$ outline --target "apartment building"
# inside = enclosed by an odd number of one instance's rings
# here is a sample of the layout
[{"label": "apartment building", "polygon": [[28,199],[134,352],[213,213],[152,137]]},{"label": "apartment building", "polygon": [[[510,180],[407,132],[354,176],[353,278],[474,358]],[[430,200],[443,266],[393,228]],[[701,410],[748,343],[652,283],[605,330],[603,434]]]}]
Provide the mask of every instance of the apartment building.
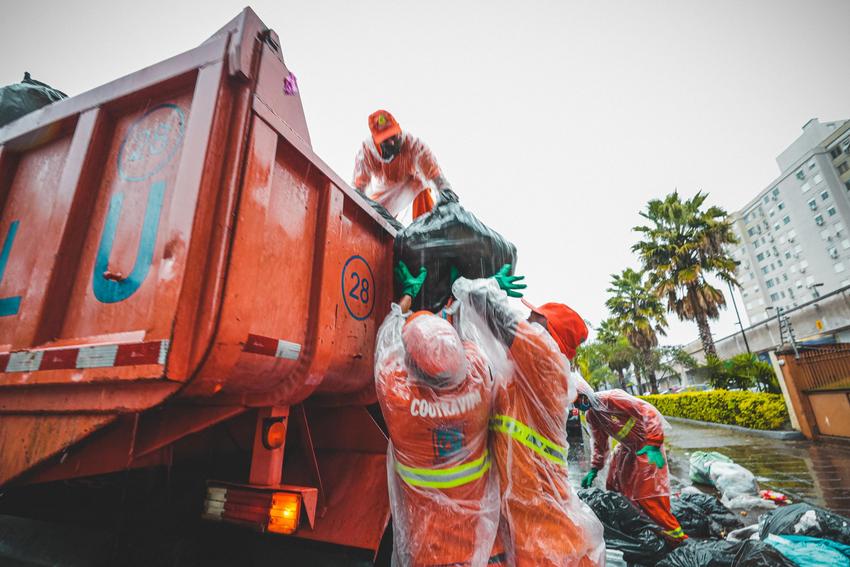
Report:
[{"label": "apartment building", "polygon": [[742,209],[732,214],[733,228],[740,242],[731,252],[739,263],[737,274],[748,318],[754,324],[776,314],[772,309],[793,307],[820,295],[850,284],[850,136],[850,120],[823,123],[812,118],[803,128],[802,135],[776,158],[781,174]]}]

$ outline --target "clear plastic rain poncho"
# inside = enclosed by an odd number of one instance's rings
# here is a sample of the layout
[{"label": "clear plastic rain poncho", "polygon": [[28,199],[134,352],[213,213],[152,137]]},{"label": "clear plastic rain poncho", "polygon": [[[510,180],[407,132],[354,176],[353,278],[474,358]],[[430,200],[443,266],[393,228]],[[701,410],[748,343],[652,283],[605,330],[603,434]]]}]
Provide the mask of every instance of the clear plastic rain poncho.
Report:
[{"label": "clear plastic rain poncho", "polygon": [[[379,203],[396,217],[406,209],[424,191],[435,191],[443,188],[436,186],[435,181],[443,176],[434,156],[426,145],[416,137],[404,132],[399,153],[390,159],[383,159],[371,139],[364,142],[356,157],[353,184],[373,200]],[[433,204],[433,199],[429,197],[430,206],[422,205],[422,213],[426,212]]]},{"label": "clear plastic rain poncho", "polygon": [[379,330],[376,347],[375,368],[377,395],[391,438],[388,450],[388,481],[394,533],[393,566],[468,565],[474,567],[484,567],[493,553],[498,530],[499,516],[498,482],[487,445],[493,381],[491,369],[475,343],[461,340],[449,322],[432,314],[420,312],[408,317],[395,304]]},{"label": "clear plastic rain poncho", "polygon": [[529,323],[510,307],[507,296],[493,279],[468,280],[460,277],[453,285],[453,292],[460,306],[454,321],[464,339],[474,341],[484,353],[494,369],[496,385],[493,415],[491,419],[491,444],[495,466],[499,472],[502,507],[502,538],[510,565],[539,567],[544,566],[603,565],[605,554],[602,525],[589,507],[580,500],[568,482],[566,424],[568,406],[575,398],[575,385],[570,376],[569,364],[546,329],[535,323]]},{"label": "clear plastic rain poncho", "polygon": [[[578,378],[578,394],[587,396],[591,407],[586,413],[586,419],[592,434],[592,467],[600,471],[605,467],[607,458],[611,452],[606,485],[607,489],[619,492],[638,506],[643,499],[670,496],[668,465],[660,468],[649,462],[647,456],[635,454],[646,445],[658,446],[667,461],[664,446],[664,431],[671,427],[654,406],[619,389],[595,392],[583,378]],[[610,452],[610,438],[617,442],[616,447]]]}]

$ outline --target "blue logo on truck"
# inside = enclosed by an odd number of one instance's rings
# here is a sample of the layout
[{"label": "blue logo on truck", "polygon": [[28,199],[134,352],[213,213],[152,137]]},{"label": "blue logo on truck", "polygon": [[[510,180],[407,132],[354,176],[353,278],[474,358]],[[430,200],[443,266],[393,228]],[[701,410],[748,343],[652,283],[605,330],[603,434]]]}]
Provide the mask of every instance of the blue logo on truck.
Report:
[{"label": "blue logo on truck", "polygon": [[[127,277],[109,273],[109,262],[121,214],[125,194],[117,191],[111,197],[102,235],[99,243],[93,271],[93,291],[96,298],[103,303],[115,303],[127,299],[138,290],[150,271],[152,263],[166,188],[165,179],[151,183],[134,266]],[[117,167],[120,178],[132,182],[145,181],[162,170],[174,156],[182,143],[184,132],[185,114],[177,105],[169,103],[156,106],[149,110],[130,127],[119,149]]]}]

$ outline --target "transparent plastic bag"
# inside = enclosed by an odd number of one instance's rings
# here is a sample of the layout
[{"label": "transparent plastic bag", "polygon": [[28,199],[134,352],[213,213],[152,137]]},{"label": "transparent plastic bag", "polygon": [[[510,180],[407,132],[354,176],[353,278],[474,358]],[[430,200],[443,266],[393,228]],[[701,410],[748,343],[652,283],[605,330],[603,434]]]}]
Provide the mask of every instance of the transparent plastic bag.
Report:
[{"label": "transparent plastic bag", "polygon": [[376,391],[391,439],[387,458],[389,491],[394,533],[393,565],[406,566],[463,564],[478,567],[486,566],[493,552],[499,524],[499,503],[498,482],[488,448],[488,421],[491,407],[492,373],[479,348],[472,341],[462,341],[448,322],[431,314],[421,315],[409,322],[398,306],[394,306],[379,330],[375,358]]},{"label": "transparent plastic bag", "polygon": [[569,364],[546,329],[535,323],[530,323],[509,305],[507,296],[492,279],[470,280],[461,277],[453,284],[453,293],[459,304],[455,322],[464,338],[475,341],[493,364],[496,384],[491,439],[495,467],[499,470],[503,524],[503,541],[508,554],[508,565],[539,566],[603,565],[605,560],[603,527],[590,508],[580,500],[568,481],[566,462],[567,455],[566,422],[568,407],[575,397],[575,385],[570,375]]}]

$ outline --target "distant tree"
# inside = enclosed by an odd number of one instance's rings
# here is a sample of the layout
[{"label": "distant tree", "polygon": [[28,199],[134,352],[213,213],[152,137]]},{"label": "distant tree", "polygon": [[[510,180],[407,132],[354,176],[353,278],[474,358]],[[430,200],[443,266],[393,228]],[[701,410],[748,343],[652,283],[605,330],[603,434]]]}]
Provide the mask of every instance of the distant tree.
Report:
[{"label": "distant tree", "polygon": [[652,350],[658,343],[658,335],[665,335],[666,320],[664,307],[645,281],[641,272],[628,268],[621,273],[612,275],[611,286],[607,290],[610,295],[606,303],[611,315],[611,326],[617,329],[638,352],[638,362],[635,366],[636,375],[640,388],[640,375],[647,379],[652,393],[658,393],[655,370],[651,362]]},{"label": "distant tree", "polygon": [[622,334],[617,330],[615,321],[611,319],[606,319],[601,322],[597,332],[597,339],[599,342],[602,353],[610,369],[616,373],[618,378],[620,388],[626,391],[628,386],[626,382],[625,373],[633,363],[636,357],[636,351]]},{"label": "distant tree", "polygon": [[691,370],[697,367],[697,363],[695,359],[682,348],[679,346],[659,346],[654,349],[650,361],[654,368],[659,381],[672,376],[679,374],[682,369],[687,370]]},{"label": "distant tree", "polygon": [[706,358],[716,357],[716,351],[708,321],[718,319],[720,309],[725,307],[726,302],[723,292],[710,284],[705,277],[712,274],[722,281],[739,286],[734,274],[737,263],[728,253],[728,246],[737,243],[727,212],[718,206],[702,208],[708,194],[698,192],[692,199],[682,200],[676,191],[663,198],[650,200],[645,211],[640,213],[649,223],[633,228],[642,234],[642,240],[633,246],[633,250],[639,253],[651,287],[658,297],[667,299],[667,310],[675,313],[680,320],[696,321]]},{"label": "distant tree", "polygon": [[578,348],[574,361],[575,365],[583,377],[594,389],[607,388],[616,383],[617,379],[616,375],[609,366],[606,358],[605,345],[598,341],[586,343]]},{"label": "distant tree", "polygon": [[749,389],[757,386],[761,391],[773,393],[780,393],[781,391],[772,366],[768,363],[759,360],[757,356],[747,353],[743,353],[726,360],[720,360],[715,357],[707,360],[705,365],[699,367],[698,372],[707,378],[708,382],[715,388],[730,389]]}]

